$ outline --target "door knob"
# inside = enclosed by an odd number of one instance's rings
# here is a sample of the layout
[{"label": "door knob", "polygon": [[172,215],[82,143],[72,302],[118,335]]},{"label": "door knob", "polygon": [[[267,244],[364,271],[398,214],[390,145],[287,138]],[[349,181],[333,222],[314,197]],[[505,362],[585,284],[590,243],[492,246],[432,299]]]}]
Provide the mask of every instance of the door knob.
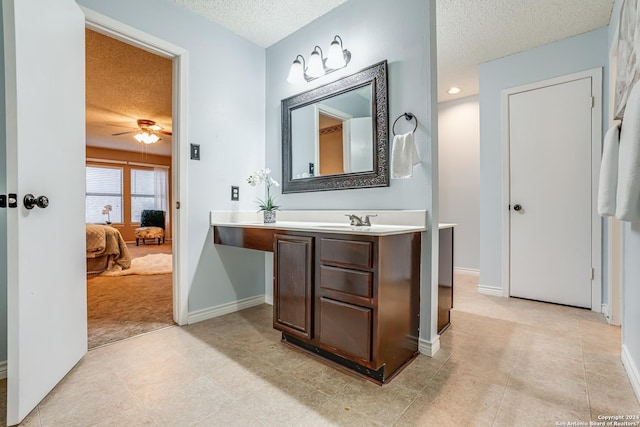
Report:
[{"label": "door knob", "polygon": [[513,207],[514,210],[516,211],[520,211],[522,208],[523,207],[519,204],[515,204]]},{"label": "door knob", "polygon": [[33,194],[26,194],[24,197],[23,202],[26,209],[33,209],[36,205],[40,208],[46,208],[49,204],[49,199],[45,196],[40,196],[36,198]]}]

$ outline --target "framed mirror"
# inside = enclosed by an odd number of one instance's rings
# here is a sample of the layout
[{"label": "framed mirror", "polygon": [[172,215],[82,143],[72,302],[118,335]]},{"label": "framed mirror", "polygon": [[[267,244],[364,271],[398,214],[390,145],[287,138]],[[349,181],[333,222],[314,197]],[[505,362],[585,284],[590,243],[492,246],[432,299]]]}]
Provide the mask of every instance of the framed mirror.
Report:
[{"label": "framed mirror", "polygon": [[389,186],[387,62],[383,61],[356,73],[312,90],[282,100],[282,157],[283,163],[282,192],[287,193]]}]

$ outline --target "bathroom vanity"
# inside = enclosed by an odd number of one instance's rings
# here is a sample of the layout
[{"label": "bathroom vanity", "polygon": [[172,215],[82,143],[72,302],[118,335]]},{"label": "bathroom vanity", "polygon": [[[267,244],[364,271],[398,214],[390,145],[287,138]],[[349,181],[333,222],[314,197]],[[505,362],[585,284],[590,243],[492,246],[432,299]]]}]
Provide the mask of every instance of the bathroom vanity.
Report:
[{"label": "bathroom vanity", "polygon": [[425,211],[405,211],[405,217],[395,216],[396,224],[389,224],[392,215],[388,212],[379,212],[378,223],[386,225],[351,226],[342,212],[323,212],[322,221],[310,221],[308,212],[303,213],[303,221],[293,212],[277,214],[296,220],[280,220],[273,224],[226,218],[216,212],[211,213],[215,243],[265,251],[274,252],[273,327],[282,332],[282,341],[381,384],[387,382],[418,354],[421,232],[425,230]]}]

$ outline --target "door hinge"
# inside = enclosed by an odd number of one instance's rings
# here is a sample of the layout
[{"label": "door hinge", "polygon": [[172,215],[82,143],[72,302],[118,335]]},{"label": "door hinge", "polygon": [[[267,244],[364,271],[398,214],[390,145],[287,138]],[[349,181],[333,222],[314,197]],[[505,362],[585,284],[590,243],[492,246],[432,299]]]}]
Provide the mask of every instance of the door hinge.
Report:
[{"label": "door hinge", "polygon": [[592,96],[590,98],[590,104],[591,108],[594,108],[595,104],[595,98],[596,97]]},{"label": "door hinge", "polygon": [[593,268],[591,268],[591,280],[594,280],[595,276],[595,269]]}]

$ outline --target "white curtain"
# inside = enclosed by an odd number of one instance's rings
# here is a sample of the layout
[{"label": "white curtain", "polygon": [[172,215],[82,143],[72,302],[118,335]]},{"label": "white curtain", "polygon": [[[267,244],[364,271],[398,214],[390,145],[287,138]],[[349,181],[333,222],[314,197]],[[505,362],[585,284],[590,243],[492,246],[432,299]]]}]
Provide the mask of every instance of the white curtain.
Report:
[{"label": "white curtain", "polygon": [[170,217],[169,203],[168,186],[168,169],[164,168],[154,168],[154,209],[158,210],[162,210],[166,212],[165,219],[165,230],[169,231]]}]

